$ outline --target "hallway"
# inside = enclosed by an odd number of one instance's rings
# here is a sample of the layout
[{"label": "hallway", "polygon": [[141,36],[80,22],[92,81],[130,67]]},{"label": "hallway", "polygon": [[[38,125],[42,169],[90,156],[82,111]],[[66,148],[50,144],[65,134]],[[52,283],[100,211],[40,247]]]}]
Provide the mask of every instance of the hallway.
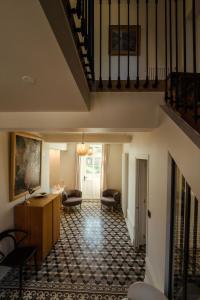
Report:
[{"label": "hallway", "polygon": [[[132,282],[144,280],[145,266],[145,254],[144,250],[136,251],[131,244],[127,229],[126,224],[121,211],[116,211],[112,212],[106,209],[101,210],[99,201],[91,201],[83,201],[82,209],[73,209],[69,213],[63,213],[61,224],[61,237],[44,262],[36,277],[33,270],[27,269],[24,275],[26,279],[24,282],[24,299],[30,300],[35,299],[39,300],[50,299],[54,300],[69,299],[121,299],[126,295],[127,289]],[[7,289],[12,291],[8,299],[17,299],[18,274],[17,270],[10,272],[1,283],[1,287],[6,289],[0,291],[0,299],[6,299]]]}]

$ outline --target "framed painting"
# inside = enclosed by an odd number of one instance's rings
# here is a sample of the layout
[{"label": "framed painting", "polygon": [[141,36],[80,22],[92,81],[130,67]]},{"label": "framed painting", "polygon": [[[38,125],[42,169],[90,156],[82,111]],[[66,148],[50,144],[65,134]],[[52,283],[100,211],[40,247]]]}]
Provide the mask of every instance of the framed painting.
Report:
[{"label": "framed painting", "polygon": [[10,201],[15,200],[27,194],[30,188],[36,190],[41,187],[41,175],[42,153],[42,141],[40,138],[30,134],[18,133],[11,133],[11,173],[10,196]]},{"label": "framed painting", "polygon": [[[138,26],[139,31],[139,35],[137,38],[137,25],[130,25],[129,46],[129,55],[132,56],[137,56],[137,47],[139,47],[138,50],[139,56],[140,54],[141,32],[141,26]],[[110,25],[109,32],[109,53],[113,56],[118,56],[119,48],[119,26],[117,25]],[[128,56],[128,26],[126,25],[120,25],[120,56]]]}]

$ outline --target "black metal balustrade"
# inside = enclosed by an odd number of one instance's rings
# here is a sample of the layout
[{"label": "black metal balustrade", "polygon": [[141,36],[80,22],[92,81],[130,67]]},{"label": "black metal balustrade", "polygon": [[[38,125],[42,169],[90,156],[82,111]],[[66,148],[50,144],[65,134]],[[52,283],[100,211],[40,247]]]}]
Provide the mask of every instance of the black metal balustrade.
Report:
[{"label": "black metal balustrade", "polygon": [[169,273],[168,300],[177,300],[182,299],[186,300],[193,299],[198,299],[200,294],[200,289],[199,285],[200,279],[200,212],[200,202],[191,190],[191,188],[180,171],[174,160],[172,160],[171,177],[171,207],[170,214],[171,218],[170,227],[170,250]]},{"label": "black metal balustrade", "polygon": [[[197,38],[196,17],[197,0],[191,0],[187,1],[187,6],[191,6],[191,11],[186,13],[186,0],[78,0],[71,2],[68,0],[62,0],[66,10],[66,14],[70,22],[75,41],[78,49],[88,83],[91,89],[97,91],[120,90],[118,91],[128,90],[132,91],[136,90],[165,90],[165,100],[174,110],[178,111],[180,115],[196,129],[200,131],[200,107],[199,74],[197,68]],[[188,28],[187,30],[188,15],[192,22],[192,43],[188,46]],[[113,55],[112,42],[111,27],[115,27],[115,52]],[[126,28],[126,53],[121,45],[122,43],[123,28]],[[188,59],[193,63],[193,70],[188,70]],[[189,48],[192,48],[192,58],[189,52]],[[105,51],[106,46],[108,48],[106,53]],[[133,27],[136,27],[133,33]]]},{"label": "black metal balustrade", "polygon": [[[165,92],[166,96],[166,101],[174,110],[178,112],[181,117],[195,129],[200,133],[200,73],[197,73],[197,49],[196,8],[197,0],[190,0],[187,4],[191,9],[186,16],[186,0],[165,0],[165,20],[166,54],[166,68],[170,64],[170,73],[166,75],[166,88]],[[192,22],[192,43],[188,44],[187,40],[190,34],[187,29],[187,22]],[[192,63],[192,71],[188,66]],[[192,56],[190,53],[192,49]],[[181,52],[182,50],[182,59],[181,57]],[[182,21],[180,24],[180,18]],[[181,59],[183,63],[181,65]]]},{"label": "black metal balustrade", "polygon": [[[90,88],[94,90],[100,91],[112,89],[112,90],[139,89],[156,89],[163,90],[165,78],[165,67],[163,62],[159,67],[158,54],[159,45],[158,32],[159,28],[158,23],[158,11],[165,11],[161,4],[162,0],[78,0],[74,1],[66,0],[62,0],[65,8],[66,14],[69,20],[75,40]],[[117,36],[117,44],[115,50],[115,54],[112,53],[111,44],[112,35],[111,28],[114,24],[116,28]],[[150,57],[149,32],[154,32],[155,42],[153,49],[151,44],[151,51],[155,53],[153,61],[150,62],[149,55]],[[126,27],[127,42],[125,54],[121,44],[123,26]],[[145,43],[142,42],[141,31],[141,24],[142,14],[145,14],[144,27]],[[105,42],[108,48],[106,55],[108,56],[108,67],[105,63],[105,50],[103,54],[103,48],[105,49]],[[152,12],[155,16],[154,22],[150,25],[149,17]],[[103,30],[105,21],[108,27],[108,37]],[[98,41],[95,54],[94,33],[97,35],[96,39]],[[94,20],[95,8],[97,12],[98,20]],[[145,62],[143,65],[143,75],[141,70],[142,58]],[[122,74],[122,69],[126,74],[126,79]],[[135,25],[135,33],[131,32]],[[142,50],[144,54],[144,59],[141,55]],[[113,75],[113,69],[117,73]],[[125,16],[126,21],[122,22]],[[113,67],[115,63],[117,68]],[[97,71],[95,77],[95,68]],[[126,56],[126,60],[122,59]]]}]

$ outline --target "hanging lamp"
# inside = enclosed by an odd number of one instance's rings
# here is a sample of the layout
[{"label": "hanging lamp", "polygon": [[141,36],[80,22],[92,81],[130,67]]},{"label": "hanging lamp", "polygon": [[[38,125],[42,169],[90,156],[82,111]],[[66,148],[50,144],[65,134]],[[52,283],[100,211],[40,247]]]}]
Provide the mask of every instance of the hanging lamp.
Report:
[{"label": "hanging lamp", "polygon": [[84,156],[88,154],[89,150],[89,145],[84,143],[84,133],[82,133],[82,140],[81,144],[77,144],[77,154],[80,156]]},{"label": "hanging lamp", "polygon": [[92,147],[89,147],[87,155],[90,156],[94,155],[93,154],[93,150]]}]

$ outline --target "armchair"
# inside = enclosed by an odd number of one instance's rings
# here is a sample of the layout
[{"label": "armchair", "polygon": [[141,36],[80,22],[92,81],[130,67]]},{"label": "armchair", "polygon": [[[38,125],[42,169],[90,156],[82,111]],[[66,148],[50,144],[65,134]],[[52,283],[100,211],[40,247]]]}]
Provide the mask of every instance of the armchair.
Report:
[{"label": "armchair", "polygon": [[79,190],[70,190],[64,189],[63,193],[62,194],[62,202],[63,206],[68,208],[73,206],[80,205],[81,208],[82,198],[82,192]]},{"label": "armchair", "polygon": [[19,294],[21,300],[22,294],[22,280],[23,268],[26,263],[34,257],[34,259],[35,269],[37,273],[36,255],[36,251],[37,251],[36,247],[32,246],[19,246],[27,237],[27,233],[21,230],[13,229],[9,229],[11,230],[6,230],[0,233],[0,242],[1,242],[5,239],[8,243],[8,240],[12,240],[13,244],[14,244],[14,248],[7,254],[0,250],[0,266],[13,267],[18,267],[19,269]]},{"label": "armchair", "polygon": [[112,207],[112,211],[114,206],[115,207],[119,205],[120,205],[121,195],[121,194],[118,190],[112,189],[108,189],[104,191],[103,191],[101,199],[101,209],[103,205],[110,207]]}]

